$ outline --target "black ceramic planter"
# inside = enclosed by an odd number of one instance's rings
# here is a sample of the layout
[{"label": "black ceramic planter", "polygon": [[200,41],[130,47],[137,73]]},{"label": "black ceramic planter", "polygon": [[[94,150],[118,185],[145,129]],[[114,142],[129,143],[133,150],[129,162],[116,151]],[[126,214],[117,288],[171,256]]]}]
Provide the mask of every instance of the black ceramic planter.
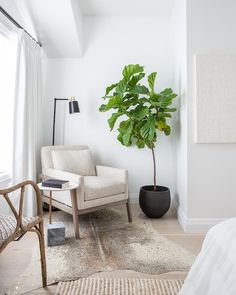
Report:
[{"label": "black ceramic planter", "polygon": [[163,216],[169,209],[171,200],[170,196],[170,192],[169,188],[162,186],[157,186],[157,190],[155,192],[154,190],[154,186],[152,185],[147,185],[149,186],[144,186],[140,188],[139,199],[139,203],[142,210],[148,217],[153,218],[159,218]]}]

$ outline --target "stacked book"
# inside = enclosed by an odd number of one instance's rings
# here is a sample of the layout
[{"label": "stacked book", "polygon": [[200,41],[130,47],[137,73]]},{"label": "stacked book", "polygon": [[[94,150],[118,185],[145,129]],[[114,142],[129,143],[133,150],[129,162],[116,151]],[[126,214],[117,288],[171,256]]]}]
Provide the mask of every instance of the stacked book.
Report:
[{"label": "stacked book", "polygon": [[65,180],[53,179],[47,179],[42,182],[42,186],[44,187],[48,187],[55,188],[64,189],[68,187],[69,187],[69,181]]}]

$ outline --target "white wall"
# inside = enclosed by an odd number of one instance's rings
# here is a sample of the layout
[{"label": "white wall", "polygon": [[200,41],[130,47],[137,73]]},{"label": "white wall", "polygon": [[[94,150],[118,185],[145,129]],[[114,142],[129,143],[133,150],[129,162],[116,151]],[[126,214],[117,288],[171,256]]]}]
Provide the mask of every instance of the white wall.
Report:
[{"label": "white wall", "polygon": [[[236,171],[236,144],[198,144],[194,143],[195,131],[195,91],[194,58],[195,54],[236,54],[236,20],[235,16],[236,6],[236,0],[177,0],[171,19],[172,34],[170,39],[170,21],[168,17],[86,17],[84,25],[84,56],[79,59],[45,59],[43,63],[44,83],[44,144],[51,144],[53,105],[53,97],[66,97],[74,95],[79,99],[81,114],[69,115],[62,104],[59,108],[57,126],[59,143],[72,144],[86,143],[91,146],[99,163],[126,168],[129,170],[131,192],[136,195],[140,186],[152,182],[152,169],[151,154],[149,150],[139,150],[134,147],[125,149],[116,139],[116,132],[110,133],[106,120],[109,114],[99,113],[98,109],[106,86],[119,79],[122,67],[129,63],[139,63],[145,65],[147,72],[157,71],[159,89],[169,86],[174,86],[176,93],[180,94],[179,111],[174,118],[175,126],[171,138],[161,135],[158,142],[157,155],[158,183],[171,187],[175,203],[179,210],[179,219],[187,230],[207,228],[211,225],[224,218],[235,216],[236,200],[236,183],[235,179]],[[0,0],[0,4],[14,17],[21,23],[22,19],[14,1]],[[65,114],[65,131],[63,119]]]},{"label": "white wall", "polygon": [[194,144],[195,120],[194,114],[195,112],[195,94],[194,56],[197,54],[236,54],[236,17],[235,19],[236,4],[236,0],[229,0],[225,1],[219,0],[187,0],[187,35],[188,45],[187,49],[188,71],[188,167],[189,170],[188,175],[189,192],[188,199],[188,217],[193,226],[199,224],[206,225],[210,225],[224,218],[232,217],[236,215],[236,183],[235,179],[236,173],[236,144]]},{"label": "white wall", "polygon": [[225,1],[217,0],[178,0],[172,14],[172,33],[174,65],[174,85],[176,92],[181,94],[179,110],[179,133],[176,128],[174,140],[176,155],[176,189],[175,204],[178,210],[178,216],[179,220],[186,231],[205,231],[211,226],[224,219],[235,216],[236,200],[236,184],[235,180],[236,170],[236,144],[195,144],[195,134],[195,54],[236,54],[236,41],[234,37],[236,33],[236,21],[235,17],[236,5],[235,0],[229,0]]},{"label": "white wall", "polygon": [[[164,17],[86,17],[84,36],[85,40],[83,57],[79,59],[44,59],[44,80],[45,116],[44,120],[45,126],[45,144],[51,144],[52,109],[53,103],[53,97],[66,97],[74,95],[78,98],[81,110],[80,114],[66,115],[65,126],[65,144],[88,144],[92,149],[98,163],[125,168],[129,170],[131,193],[137,194],[141,185],[152,183],[152,160],[150,150],[144,149],[140,150],[135,147],[127,148],[122,146],[116,139],[116,132],[110,133],[107,122],[108,114],[98,112],[99,105],[103,102],[101,98],[104,94],[105,87],[120,79],[123,66],[130,63],[139,63],[145,66],[146,72],[158,71],[157,81],[159,91],[163,88],[172,86],[172,66],[169,33],[169,18]],[[174,178],[175,172],[173,154],[173,144],[170,138],[161,135],[158,141],[157,158],[158,184],[170,186],[175,195],[175,182]]]},{"label": "white wall", "polygon": [[187,210],[188,200],[187,189],[188,185],[187,178],[187,97],[187,82],[186,71],[187,67],[186,48],[186,0],[180,0],[176,2],[171,15],[171,38],[172,46],[171,44],[173,62],[174,84],[175,93],[178,93],[179,97],[177,101],[177,113],[175,113],[173,126],[175,126],[173,139],[175,155],[175,163],[176,171],[175,169],[176,181],[176,193],[174,199],[174,203],[179,213],[179,216],[187,216]]}]

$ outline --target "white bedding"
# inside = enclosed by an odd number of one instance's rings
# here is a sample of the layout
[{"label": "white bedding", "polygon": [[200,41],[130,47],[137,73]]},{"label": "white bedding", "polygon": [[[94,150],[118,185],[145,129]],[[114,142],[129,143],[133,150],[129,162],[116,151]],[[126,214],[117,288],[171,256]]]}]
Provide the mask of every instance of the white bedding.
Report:
[{"label": "white bedding", "polygon": [[185,281],[185,283],[179,294],[180,295],[236,295],[236,218],[232,218],[216,225],[209,230],[204,241],[202,249],[195,261]]}]

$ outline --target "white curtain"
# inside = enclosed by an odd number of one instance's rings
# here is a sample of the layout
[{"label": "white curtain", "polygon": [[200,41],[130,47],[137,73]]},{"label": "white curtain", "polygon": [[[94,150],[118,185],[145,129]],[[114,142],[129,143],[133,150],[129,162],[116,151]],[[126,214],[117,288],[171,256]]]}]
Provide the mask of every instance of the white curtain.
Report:
[{"label": "white curtain", "polygon": [[[10,22],[4,15],[0,13],[0,132],[1,136],[0,155],[0,185],[1,189],[10,186],[11,179],[10,174],[11,176],[12,163],[11,165],[12,157],[12,140],[13,120],[13,116],[12,112],[13,108],[14,88],[15,66],[15,52],[17,41],[17,28],[13,26]],[[0,195],[0,214],[7,215],[10,213],[9,207],[4,199]]]},{"label": "white curtain", "polygon": [[[28,179],[36,181],[39,170],[40,162],[40,145],[42,137],[41,128],[42,124],[40,123],[42,99],[42,81],[41,58],[41,47],[27,35],[23,30],[19,30],[18,35],[17,69],[16,74],[15,98],[14,113],[14,125],[13,150],[12,184],[15,184]],[[36,206],[35,198],[31,190],[28,190],[26,196],[24,203],[24,214],[27,216],[33,216],[36,212]]]}]

